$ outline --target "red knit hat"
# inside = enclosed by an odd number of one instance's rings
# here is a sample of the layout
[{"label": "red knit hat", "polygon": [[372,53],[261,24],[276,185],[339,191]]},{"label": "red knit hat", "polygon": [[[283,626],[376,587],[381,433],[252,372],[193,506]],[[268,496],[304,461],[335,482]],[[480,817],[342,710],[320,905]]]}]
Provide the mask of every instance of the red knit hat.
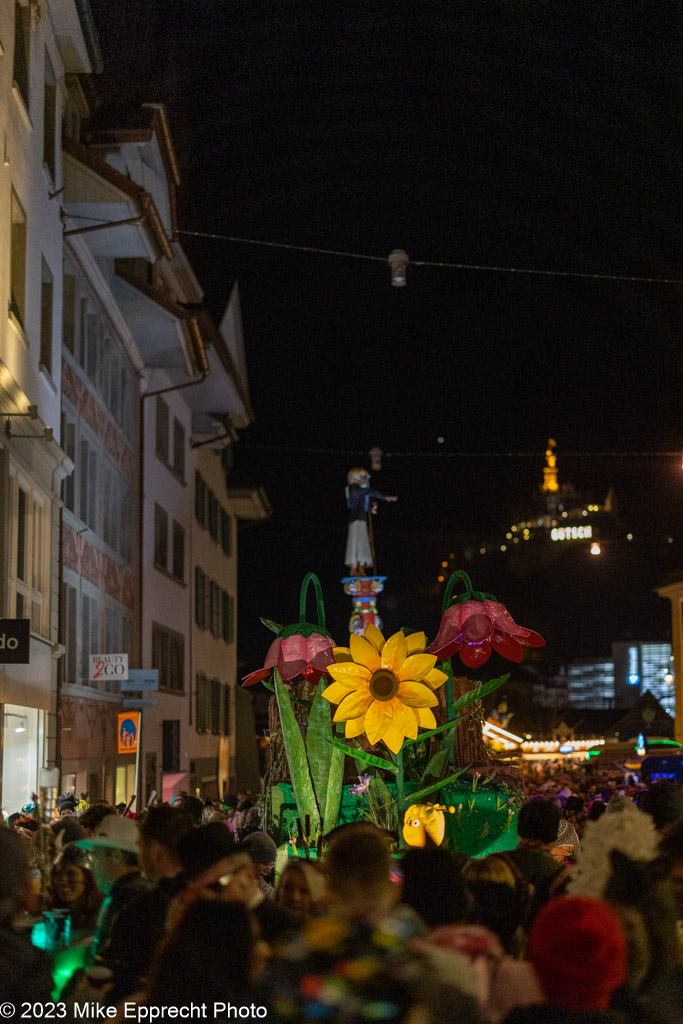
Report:
[{"label": "red knit hat", "polygon": [[534,967],[548,1004],[556,1008],[580,1011],[598,1010],[608,1007],[612,994],[626,978],[627,944],[620,922],[613,911],[602,901],[593,898],[567,896],[551,900],[541,911],[535,921],[530,934],[527,955]]}]

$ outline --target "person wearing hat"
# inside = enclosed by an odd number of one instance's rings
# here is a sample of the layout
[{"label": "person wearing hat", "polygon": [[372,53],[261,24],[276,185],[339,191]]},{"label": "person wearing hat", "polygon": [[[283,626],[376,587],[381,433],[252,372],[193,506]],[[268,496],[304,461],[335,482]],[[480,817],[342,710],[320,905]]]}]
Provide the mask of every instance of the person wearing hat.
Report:
[{"label": "person wearing hat", "polygon": [[106,996],[107,1005],[115,1005],[143,987],[155,950],[165,933],[168,910],[173,900],[186,884],[178,849],[183,838],[194,831],[191,819],[182,809],[168,806],[150,807],[139,830],[139,859],[150,888],[134,894],[114,924],[108,948],[107,964],[113,972],[114,987]]},{"label": "person wearing hat", "polygon": [[99,889],[105,896],[91,950],[91,961],[98,965],[112,967],[109,948],[117,921],[134,898],[148,887],[142,876],[138,863],[139,843],[138,825],[132,820],[115,814],[104,817],[93,836],[76,841],[74,845],[78,848],[90,851],[90,866]]},{"label": "person wearing hat", "polygon": [[56,802],[57,808],[61,817],[65,817],[69,815],[75,814],[77,806],[77,801],[73,793],[67,792],[62,794],[58,797]]},{"label": "person wearing hat", "polygon": [[275,888],[267,882],[264,876],[271,874],[277,857],[277,847],[274,841],[265,831],[255,831],[246,836],[239,846],[240,851],[247,853],[252,861],[258,878],[259,890],[266,899],[275,899]]}]

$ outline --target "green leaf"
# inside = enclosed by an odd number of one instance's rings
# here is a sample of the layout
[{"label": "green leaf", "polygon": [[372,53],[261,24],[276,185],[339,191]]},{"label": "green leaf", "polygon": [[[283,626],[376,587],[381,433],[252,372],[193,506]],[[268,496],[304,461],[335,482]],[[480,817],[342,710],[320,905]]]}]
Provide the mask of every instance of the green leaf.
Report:
[{"label": "green leaf", "polygon": [[429,761],[420,782],[423,785],[428,785],[441,779],[448,766],[449,760],[453,751],[453,741],[452,730],[448,730],[443,736],[437,750]]},{"label": "green leaf", "polygon": [[330,702],[323,697],[324,684],[320,681],[311,707],[306,734],[306,751],[316,798],[320,814],[324,814],[326,804],[328,779],[333,750],[331,745],[332,739],[332,719]]},{"label": "green leaf", "polygon": [[270,797],[271,801],[270,808],[270,830],[278,836],[280,832],[282,823],[282,806],[284,802],[284,794],[279,785],[276,784],[271,787]]},{"label": "green leaf", "polygon": [[[325,807],[323,813],[324,828],[326,832],[337,827],[342,794],[345,756],[343,751],[333,746],[328,780]],[[337,731],[343,733],[343,726],[337,725]]]},{"label": "green leaf", "polygon": [[[293,694],[288,690],[291,702],[310,709],[312,705],[311,701],[307,699],[299,697]],[[275,693],[275,686],[271,683],[265,680],[261,680],[263,686],[271,692]]]},{"label": "green leaf", "polygon": [[383,779],[376,773],[371,779],[368,788],[367,795],[369,806],[369,817],[378,827],[394,832],[398,830],[398,813],[397,801],[391,794]]},{"label": "green leaf", "polygon": [[336,749],[342,751],[346,755],[368,764],[378,767],[391,772],[396,775],[398,771],[398,767],[391,762],[382,758],[367,753],[363,750],[347,746],[333,739],[332,746]]},{"label": "green leaf", "polygon": [[261,616],[260,620],[263,625],[277,635],[279,635],[283,627],[282,625],[277,623],[272,620],[262,617]]},{"label": "green leaf", "polygon": [[506,683],[511,675],[507,673],[482,685],[478,686],[464,694],[453,703],[452,712],[458,712],[474,701],[482,698]]},{"label": "green leaf", "polygon": [[404,746],[420,742],[438,734],[449,728],[466,716],[462,715],[454,719],[449,720],[440,726],[432,730],[422,733],[415,739],[406,739],[404,742]]},{"label": "green leaf", "polygon": [[464,768],[442,780],[414,793],[410,794],[410,799],[411,803],[419,802],[421,799],[430,794],[446,787],[454,782],[464,774],[469,769],[470,765]]},{"label": "green leaf", "polygon": [[291,702],[304,707],[311,710],[312,705],[312,701],[304,698],[301,698],[290,693],[290,698]]},{"label": "green leaf", "polygon": [[306,816],[310,817],[311,834],[315,834],[320,825],[320,820],[303,739],[299,725],[296,720],[288,692],[277,669],[274,670],[275,689],[281,721],[283,739],[292,783],[292,787],[299,815],[303,823]]}]

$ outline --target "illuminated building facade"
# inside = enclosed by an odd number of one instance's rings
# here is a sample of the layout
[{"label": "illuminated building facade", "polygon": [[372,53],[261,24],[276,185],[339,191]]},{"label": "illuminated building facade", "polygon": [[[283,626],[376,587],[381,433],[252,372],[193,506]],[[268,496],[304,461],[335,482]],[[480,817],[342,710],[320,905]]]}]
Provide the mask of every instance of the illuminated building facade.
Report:
[{"label": "illuminated building facade", "polygon": [[612,646],[612,659],[581,659],[570,664],[567,671],[568,681],[568,698],[571,706],[595,709],[625,708],[634,706],[642,694],[650,692],[670,715],[674,715],[676,707],[672,647],[670,643],[644,642],[614,642]]},{"label": "illuminated building facade", "polygon": [[675,715],[676,703],[672,647],[671,643],[641,642],[621,642],[612,645],[615,674],[615,691],[618,706],[632,706],[640,695],[649,691],[669,714]]},{"label": "illuminated building facade", "polygon": [[571,706],[578,707],[608,709],[615,707],[615,669],[613,660],[603,659],[581,659],[572,663],[567,669],[567,679],[568,699]]}]

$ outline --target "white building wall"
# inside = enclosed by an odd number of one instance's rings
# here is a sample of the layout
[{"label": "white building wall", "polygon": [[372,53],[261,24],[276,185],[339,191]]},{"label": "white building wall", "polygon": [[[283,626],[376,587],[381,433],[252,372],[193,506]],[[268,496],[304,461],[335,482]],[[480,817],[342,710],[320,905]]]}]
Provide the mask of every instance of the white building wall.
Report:
[{"label": "white building wall", "polygon": [[[42,545],[43,578],[41,588],[46,613],[44,622],[32,632],[30,666],[0,666],[0,704],[40,709],[38,726],[41,754],[37,759],[33,790],[39,785],[42,768],[55,764],[57,641],[58,520],[61,479],[70,468],[58,444],[60,419],[60,356],[62,308],[62,227],[58,192],[61,187],[61,122],[65,98],[64,69],[54,33],[49,5],[21,3],[19,13],[24,20],[29,49],[27,102],[15,84],[15,3],[7,0],[0,5],[0,249],[0,415],[25,412],[30,404],[38,407],[39,420],[13,420],[13,433],[39,435],[32,440],[8,439],[3,431],[0,437],[0,460],[3,475],[2,502],[2,615],[16,616],[16,589],[11,580],[12,553],[18,543],[15,507],[8,505],[12,491],[6,486],[9,476],[20,472],[29,491],[46,502],[45,519],[47,526]],[[24,316],[20,320],[10,308],[11,281],[12,199],[13,191],[25,217]],[[46,57],[54,73],[54,172],[44,165],[44,110]],[[51,334],[41,361],[41,293],[43,259],[52,277]],[[84,47],[75,6],[68,0],[54,0],[57,5],[72,13],[71,25],[79,37],[78,45]],[[42,436],[43,425],[53,429],[55,441]],[[13,748],[31,730],[11,736]],[[10,719],[0,719],[0,728],[12,729]],[[8,765],[3,758],[2,771],[9,778]],[[22,672],[29,685],[22,686]]]}]

